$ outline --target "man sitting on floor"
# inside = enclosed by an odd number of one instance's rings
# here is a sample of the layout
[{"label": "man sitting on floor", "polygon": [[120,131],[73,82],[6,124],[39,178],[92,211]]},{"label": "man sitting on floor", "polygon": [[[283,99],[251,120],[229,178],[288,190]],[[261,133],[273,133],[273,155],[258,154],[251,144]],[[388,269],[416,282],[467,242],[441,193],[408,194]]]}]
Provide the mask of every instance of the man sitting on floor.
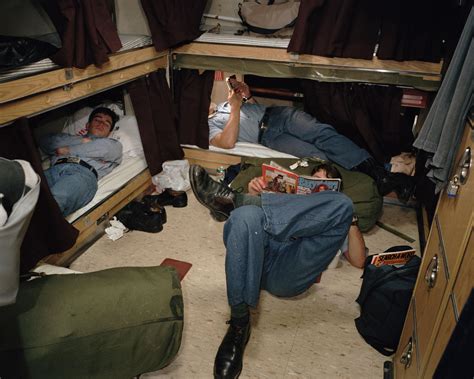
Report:
[{"label": "man sitting on floor", "polygon": [[122,144],[118,141],[108,137],[118,119],[117,115],[107,107],[99,107],[92,111],[86,124],[87,132],[86,136],[74,136],[64,133],[50,134],[41,138],[39,143],[40,147],[51,159],[51,167],[44,172],[50,189],[61,210],[62,214],[66,216],[90,202],[96,194],[98,187],[98,180],[109,173],[122,162]]},{"label": "man sitting on floor", "polygon": [[[363,267],[365,256],[365,243],[353,215],[352,201],[345,195],[339,192],[329,191],[300,195],[261,193],[264,184],[261,178],[256,178],[249,183],[249,195],[235,193],[227,187],[211,179],[202,167],[193,164],[190,169],[190,180],[193,191],[198,200],[212,211],[227,215],[229,217],[224,227],[224,241],[226,248],[226,261],[225,266],[228,301],[231,309],[231,318],[228,330],[217,352],[214,367],[214,377],[219,378],[237,378],[241,372],[244,350],[250,336],[250,320],[249,307],[257,307],[260,290],[264,289],[276,296],[289,297],[295,296],[307,290],[327,267],[339,250],[342,250],[350,263],[357,267]],[[331,177],[332,169],[328,166],[322,166],[313,174],[321,178]]]},{"label": "man sitting on floor", "polygon": [[[320,122],[310,115],[296,108],[284,106],[268,107],[255,103],[248,86],[243,82],[231,79],[232,85],[234,89],[229,91],[228,101],[218,105],[216,111],[209,116],[209,139],[211,145],[226,149],[234,148],[236,142],[244,142],[259,143],[267,147],[299,157],[316,157],[334,162],[347,169],[363,172],[373,178],[376,182],[380,195],[384,196],[394,190],[402,201],[408,201],[414,191],[414,183],[411,177],[399,173],[395,174],[386,171],[384,167],[375,161],[366,150],[359,147],[346,137],[340,134],[331,126]],[[243,98],[249,99],[244,103]]]}]

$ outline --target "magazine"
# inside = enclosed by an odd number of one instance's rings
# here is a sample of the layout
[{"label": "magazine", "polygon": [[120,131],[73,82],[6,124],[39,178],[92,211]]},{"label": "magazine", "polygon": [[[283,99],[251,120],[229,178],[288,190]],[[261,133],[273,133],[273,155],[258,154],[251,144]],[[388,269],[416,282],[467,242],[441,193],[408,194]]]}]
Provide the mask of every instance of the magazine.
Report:
[{"label": "magazine", "polygon": [[341,186],[341,179],[324,178],[320,178],[309,176],[299,175],[280,166],[274,162],[270,162],[270,164],[262,164],[262,175],[266,183],[265,191],[294,194],[306,194],[328,190],[339,191]]},{"label": "magazine", "polygon": [[380,254],[373,255],[370,263],[378,267],[382,265],[389,265],[402,266],[416,253],[415,249],[407,249],[407,250],[392,252],[378,253]]}]

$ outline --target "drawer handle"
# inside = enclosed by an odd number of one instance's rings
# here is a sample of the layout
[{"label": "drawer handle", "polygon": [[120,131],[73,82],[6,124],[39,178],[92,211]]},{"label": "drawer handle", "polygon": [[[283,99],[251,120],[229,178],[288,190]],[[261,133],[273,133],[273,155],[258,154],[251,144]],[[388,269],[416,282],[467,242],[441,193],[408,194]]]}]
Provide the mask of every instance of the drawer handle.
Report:
[{"label": "drawer handle", "polygon": [[413,347],[412,338],[410,338],[410,339],[404,350],[400,359],[400,363],[407,369],[410,367],[412,360],[413,356],[412,351],[413,353]]},{"label": "drawer handle", "polygon": [[439,256],[435,255],[428,266],[425,275],[425,280],[427,284],[429,289],[433,288],[435,286],[438,273],[439,269],[438,257]]}]

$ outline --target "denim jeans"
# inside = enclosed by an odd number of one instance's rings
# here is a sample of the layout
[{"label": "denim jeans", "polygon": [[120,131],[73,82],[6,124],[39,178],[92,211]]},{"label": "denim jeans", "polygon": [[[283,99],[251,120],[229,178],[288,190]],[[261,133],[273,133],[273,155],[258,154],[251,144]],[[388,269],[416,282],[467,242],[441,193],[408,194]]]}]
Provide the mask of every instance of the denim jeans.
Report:
[{"label": "denim jeans", "polygon": [[361,148],[346,137],[338,133],[332,126],[318,122],[314,117],[300,110],[290,107],[274,107],[269,110],[268,128],[263,135],[261,144],[270,148],[300,157],[317,157],[337,163],[346,169],[351,169],[370,157],[370,155],[366,150]]},{"label": "denim jeans", "polygon": [[228,301],[230,306],[242,303],[255,307],[258,302],[260,290],[264,289],[277,296],[290,297],[302,293],[312,285],[319,274],[326,269],[343,243],[349,229],[353,212],[352,201],[342,193],[326,191],[307,195],[262,194],[262,207],[251,205],[236,208],[231,214],[224,227],[224,241],[226,248],[226,260],[225,265]]},{"label": "denim jeans", "polygon": [[44,173],[53,196],[57,202],[63,215],[66,216],[89,203],[93,198],[97,191],[98,186],[96,177],[92,171],[78,164],[72,163],[65,163],[53,166],[48,169]]}]

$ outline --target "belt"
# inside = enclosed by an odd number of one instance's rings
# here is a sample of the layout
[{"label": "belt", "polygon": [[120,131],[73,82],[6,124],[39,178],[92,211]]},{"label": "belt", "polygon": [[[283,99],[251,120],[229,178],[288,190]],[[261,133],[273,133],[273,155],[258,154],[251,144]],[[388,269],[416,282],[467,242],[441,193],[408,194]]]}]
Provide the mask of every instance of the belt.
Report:
[{"label": "belt", "polygon": [[269,127],[268,123],[269,119],[270,111],[272,108],[273,107],[267,107],[265,110],[264,114],[258,125],[259,129],[258,136],[258,143],[260,144],[263,137],[264,133],[268,128]]},{"label": "belt", "polygon": [[66,158],[61,158],[56,161],[55,165],[59,164],[70,163],[78,164],[88,169],[89,170],[98,178],[98,176],[97,172],[94,167],[93,167],[89,164],[79,158],[75,157],[68,157]]}]

